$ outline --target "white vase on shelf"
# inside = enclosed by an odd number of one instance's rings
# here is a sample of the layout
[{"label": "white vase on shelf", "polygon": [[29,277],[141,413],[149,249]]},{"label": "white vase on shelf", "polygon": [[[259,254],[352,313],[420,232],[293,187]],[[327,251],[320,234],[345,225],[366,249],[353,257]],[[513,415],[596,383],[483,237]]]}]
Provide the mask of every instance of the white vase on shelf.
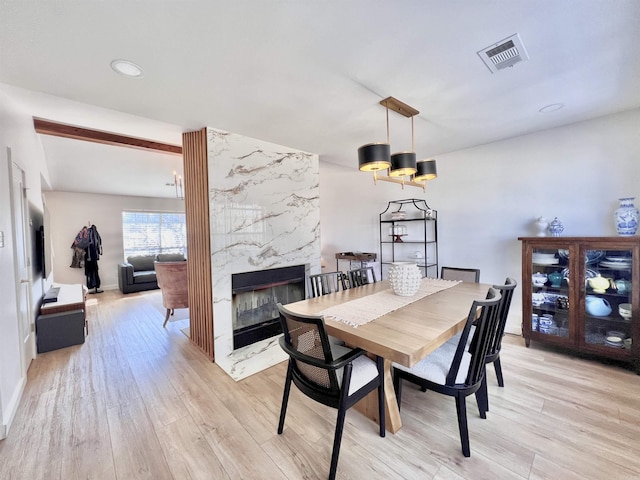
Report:
[{"label": "white vase on shelf", "polygon": [[535,223],[538,231],[537,235],[538,237],[542,237],[546,236],[547,229],[549,225],[549,223],[546,219],[545,217],[539,216]]},{"label": "white vase on shelf", "polygon": [[391,287],[395,294],[401,296],[413,296],[419,289],[422,279],[422,275],[416,263],[410,262],[393,262],[389,269],[388,276]]}]

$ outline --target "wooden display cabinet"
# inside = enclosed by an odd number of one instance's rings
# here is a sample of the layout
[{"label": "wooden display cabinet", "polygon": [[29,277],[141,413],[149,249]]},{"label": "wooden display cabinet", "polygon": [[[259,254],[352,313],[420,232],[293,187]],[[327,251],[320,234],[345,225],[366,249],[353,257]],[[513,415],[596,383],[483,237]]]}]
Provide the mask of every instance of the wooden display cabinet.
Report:
[{"label": "wooden display cabinet", "polygon": [[[640,236],[624,237],[519,237],[522,244],[522,266],[523,318],[522,331],[527,348],[532,340],[560,346],[586,354],[629,362],[634,365],[636,372],[640,374],[640,287]],[[630,304],[630,315],[624,311],[625,304]],[[588,281],[599,276],[608,281]],[[619,308],[623,303],[623,316]]]}]

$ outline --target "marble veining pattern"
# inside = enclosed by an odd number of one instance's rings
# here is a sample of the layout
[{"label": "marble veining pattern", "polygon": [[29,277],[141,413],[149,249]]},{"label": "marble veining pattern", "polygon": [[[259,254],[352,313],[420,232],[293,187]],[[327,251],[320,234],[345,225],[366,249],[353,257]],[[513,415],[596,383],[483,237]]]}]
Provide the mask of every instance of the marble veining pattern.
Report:
[{"label": "marble veining pattern", "polygon": [[296,150],[236,134],[207,128],[213,297],[216,362],[237,381],[286,359],[275,337],[233,351],[233,339],[231,302],[231,274],[303,264],[307,266],[307,274],[320,272],[319,164],[317,155]]}]

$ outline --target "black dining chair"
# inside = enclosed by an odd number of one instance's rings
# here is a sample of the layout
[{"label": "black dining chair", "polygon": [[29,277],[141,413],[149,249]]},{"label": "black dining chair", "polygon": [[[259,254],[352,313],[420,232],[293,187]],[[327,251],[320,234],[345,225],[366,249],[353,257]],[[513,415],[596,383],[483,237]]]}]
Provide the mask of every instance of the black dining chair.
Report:
[{"label": "black dining chair", "polygon": [[450,280],[458,280],[462,281],[469,282],[479,283],[480,277],[480,270],[478,269],[468,268],[450,267],[443,266],[441,269],[441,279]]},{"label": "black dining chair", "polygon": [[[501,296],[501,301],[498,310],[498,320],[496,333],[489,346],[485,361],[486,365],[493,363],[496,374],[498,385],[504,387],[503,375],[501,367],[500,356],[501,344],[504,333],[514,291],[517,286],[517,282],[513,278],[507,277],[504,285],[494,285],[493,288],[499,291]],[[486,397],[486,403],[483,407],[485,412],[489,410],[488,405],[487,380],[485,376],[483,383],[481,387],[485,392],[482,398]]]},{"label": "black dining chair", "polygon": [[[481,387],[486,372],[485,363],[486,356],[497,330],[498,314],[501,297],[496,289],[490,288],[485,300],[474,301],[457,344],[445,343],[425,358],[410,368],[394,363],[393,368],[394,385],[399,407],[401,406],[402,380],[407,380],[429,390],[456,398],[455,399],[463,456],[470,457],[470,450],[466,408],[466,397],[475,393],[481,417],[487,412],[480,406],[487,404],[486,399],[481,397],[487,393]],[[471,332],[473,332],[470,343],[468,340]]]},{"label": "black dining chair", "polygon": [[[501,301],[498,310],[498,318],[496,334],[491,343],[488,350],[485,361],[486,365],[493,363],[499,387],[504,387],[503,376],[501,367],[500,356],[501,344],[514,291],[517,286],[517,282],[513,278],[507,277],[504,285],[493,285],[493,288],[497,290],[501,296]],[[482,412],[486,413],[489,409],[488,401],[487,382],[486,373],[481,388],[484,394],[479,398],[486,398],[486,403],[478,405],[481,412],[481,417],[485,418]],[[458,344],[461,334],[459,333],[446,342],[455,347]],[[426,392],[426,387],[421,389]],[[472,333],[474,327],[472,325]]]},{"label": "black dining chair", "polygon": [[383,360],[380,356],[374,361],[367,357],[364,350],[358,348],[352,349],[331,343],[326,332],[323,317],[317,316],[297,315],[279,304],[280,320],[284,334],[279,340],[281,347],[289,356],[278,430],[278,434],[282,435],[291,385],[292,381],[302,393],[315,401],[338,410],[331,460],[329,479],[333,480],[336,474],[343,429],[347,410],[375,389],[378,389],[379,417],[379,435],[385,437],[385,416]]},{"label": "black dining chair", "polygon": [[350,285],[352,288],[369,284],[376,283],[377,280],[374,268],[372,267],[361,267],[363,268],[353,269],[348,271]]},{"label": "black dining chair", "polygon": [[313,298],[342,290],[346,290],[348,288],[346,275],[341,271],[334,272],[331,272],[311,275],[309,276],[310,288],[310,297]]}]

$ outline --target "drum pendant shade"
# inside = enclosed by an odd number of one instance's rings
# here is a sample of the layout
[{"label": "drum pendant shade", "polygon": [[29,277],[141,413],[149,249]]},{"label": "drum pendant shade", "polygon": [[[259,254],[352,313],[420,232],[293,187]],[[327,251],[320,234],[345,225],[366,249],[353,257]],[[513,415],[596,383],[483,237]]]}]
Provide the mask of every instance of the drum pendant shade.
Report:
[{"label": "drum pendant shade", "polygon": [[436,179],[437,175],[436,161],[433,159],[428,159],[430,160],[421,161],[416,164],[416,175],[414,176],[414,180],[419,181]]},{"label": "drum pendant shade", "polygon": [[358,150],[359,168],[360,171],[369,171],[386,170],[391,166],[390,157],[390,145],[387,143],[373,143],[361,146]]},{"label": "drum pendant shade", "polygon": [[397,177],[413,175],[416,171],[416,154],[413,152],[402,152],[391,155],[391,169],[389,175],[392,177]]}]

